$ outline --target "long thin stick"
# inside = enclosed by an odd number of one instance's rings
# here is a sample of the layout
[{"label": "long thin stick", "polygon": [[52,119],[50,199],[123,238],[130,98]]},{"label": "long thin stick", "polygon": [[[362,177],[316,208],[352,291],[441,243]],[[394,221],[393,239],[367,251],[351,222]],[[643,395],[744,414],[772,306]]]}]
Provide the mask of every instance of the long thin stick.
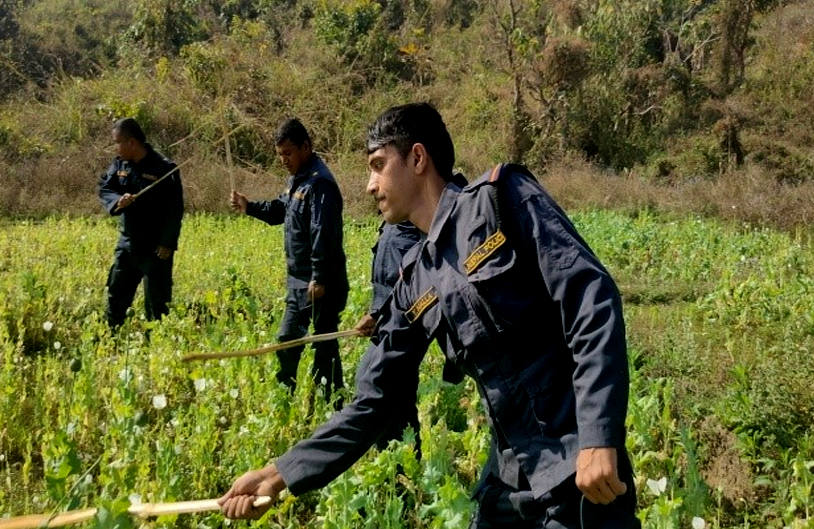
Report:
[{"label": "long thin stick", "polygon": [[[217,499],[200,500],[164,503],[148,503],[133,505],[127,509],[129,513],[143,518],[172,514],[193,513],[208,511],[220,510],[220,506]],[[256,498],[253,504],[256,507],[265,506],[271,502],[270,496],[261,496]]]},{"label": "long thin stick", "polygon": [[89,508],[89,509],[69,511],[57,515],[39,514],[22,516],[6,519],[0,519],[0,529],[31,529],[41,527],[58,527],[82,522],[94,518],[97,512],[97,508]]},{"label": "long thin stick", "polygon": [[[57,527],[84,522],[94,518],[98,512],[97,507],[80,510],[68,511],[54,515],[44,514],[27,515],[6,519],[0,519],[0,529],[34,529],[42,527]],[[220,510],[217,499],[200,500],[163,503],[149,503],[133,505],[128,508],[128,513],[144,518],[174,514],[193,513]],[[268,505],[271,501],[270,496],[260,496],[252,503],[256,507]]]},{"label": "long thin stick", "polygon": [[[191,159],[189,159],[177,165],[172,169],[164,175],[134,195],[133,196],[133,200],[135,200],[146,192],[153,188],[176,171],[181,167],[191,161]],[[118,206],[115,207],[114,212],[118,211]]]},{"label": "long thin stick", "polygon": [[256,349],[230,352],[206,353],[193,354],[182,357],[181,361],[204,360],[238,357],[244,357],[257,356],[271,352],[282,350],[302,345],[345,337],[356,336],[360,336],[359,332],[356,328],[332,333],[318,334],[275,344]]},{"label": "long thin stick", "polygon": [[233,191],[235,190],[235,182],[232,163],[231,148],[231,143],[229,131],[228,126],[226,120],[226,115],[222,122],[224,133],[225,148],[227,163],[228,171],[230,179],[230,190]]}]

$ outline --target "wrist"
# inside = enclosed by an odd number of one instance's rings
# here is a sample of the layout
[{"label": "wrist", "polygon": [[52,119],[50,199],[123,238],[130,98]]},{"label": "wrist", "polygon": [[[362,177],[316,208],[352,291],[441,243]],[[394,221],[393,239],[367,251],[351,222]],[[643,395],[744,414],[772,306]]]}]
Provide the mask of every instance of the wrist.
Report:
[{"label": "wrist", "polygon": [[265,481],[274,492],[276,494],[280,493],[288,487],[274,464],[270,464],[262,469]]}]

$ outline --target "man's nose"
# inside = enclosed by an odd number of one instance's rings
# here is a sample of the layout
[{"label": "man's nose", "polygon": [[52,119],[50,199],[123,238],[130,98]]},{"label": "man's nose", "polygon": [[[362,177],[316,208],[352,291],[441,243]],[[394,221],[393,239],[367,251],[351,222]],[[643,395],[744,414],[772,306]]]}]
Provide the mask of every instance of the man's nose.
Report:
[{"label": "man's nose", "polygon": [[371,195],[375,194],[375,193],[377,189],[377,182],[375,177],[373,173],[371,173],[369,177],[369,179],[366,186],[366,192]]}]

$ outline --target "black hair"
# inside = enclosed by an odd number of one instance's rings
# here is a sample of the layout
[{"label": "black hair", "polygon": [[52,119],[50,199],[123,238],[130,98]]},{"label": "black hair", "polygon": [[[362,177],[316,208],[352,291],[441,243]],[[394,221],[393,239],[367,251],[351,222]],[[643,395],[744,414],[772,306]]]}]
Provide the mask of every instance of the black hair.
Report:
[{"label": "black hair", "polygon": [[279,146],[287,140],[290,140],[292,144],[298,147],[302,146],[307,142],[311,143],[310,135],[302,123],[297,118],[290,118],[281,123],[276,132],[274,137],[275,145]]},{"label": "black hair", "polygon": [[389,144],[394,146],[404,159],[416,143],[421,143],[427,151],[440,175],[447,181],[451,181],[455,158],[453,141],[440,114],[430,103],[422,102],[391,107],[380,115],[368,131],[367,150],[369,154]]},{"label": "black hair", "polygon": [[142,144],[146,144],[146,137],[141,127],[135,119],[129,117],[127,118],[122,118],[115,123],[113,129],[118,130],[121,135],[127,138],[133,138]]}]

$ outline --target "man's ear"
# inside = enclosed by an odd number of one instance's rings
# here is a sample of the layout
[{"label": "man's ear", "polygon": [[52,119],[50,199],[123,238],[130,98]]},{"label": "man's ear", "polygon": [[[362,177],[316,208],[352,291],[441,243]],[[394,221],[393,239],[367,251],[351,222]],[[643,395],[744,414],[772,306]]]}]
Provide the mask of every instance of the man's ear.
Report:
[{"label": "man's ear", "polygon": [[425,172],[430,164],[429,156],[424,145],[420,143],[415,143],[412,148],[414,171],[418,174]]}]

